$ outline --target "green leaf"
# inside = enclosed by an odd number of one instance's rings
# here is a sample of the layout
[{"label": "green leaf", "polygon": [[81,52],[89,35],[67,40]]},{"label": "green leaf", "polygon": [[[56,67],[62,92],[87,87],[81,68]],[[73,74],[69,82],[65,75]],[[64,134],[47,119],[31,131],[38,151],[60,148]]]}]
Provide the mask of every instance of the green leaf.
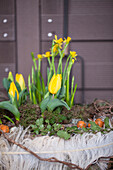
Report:
[{"label": "green leaf", "polygon": [[14,124],[15,124],[13,120],[10,118],[8,117],[10,116],[3,115],[3,117],[4,117]]},{"label": "green leaf", "polygon": [[37,129],[37,126],[36,125],[32,125],[31,123],[30,127],[31,126],[33,130]]},{"label": "green leaf", "polygon": [[44,130],[44,124],[41,124],[39,127],[40,132],[41,131]]},{"label": "green leaf", "polygon": [[36,124],[37,126],[41,126],[43,124],[44,120],[43,118],[40,118],[36,120]]},{"label": "green leaf", "polygon": [[44,97],[46,89],[45,90],[45,85],[44,80],[41,74],[42,83],[42,87],[43,97]]},{"label": "green leaf", "polygon": [[56,107],[63,106],[67,108],[69,111],[70,109],[70,108],[65,101],[64,101],[57,99],[51,99],[47,104],[48,111],[53,111]]},{"label": "green leaf", "polygon": [[39,129],[37,129],[35,130],[34,131],[38,136],[39,132]]},{"label": "green leaf", "polygon": [[84,127],[82,127],[83,131],[85,132],[89,131]]},{"label": "green leaf", "polygon": [[36,82],[35,77],[34,67],[32,65],[32,83]]},{"label": "green leaf", "polygon": [[62,85],[58,92],[56,93],[55,98],[57,98],[61,99],[65,98],[66,89],[65,86]]},{"label": "green leaf", "polygon": [[1,118],[0,120],[0,124],[2,124]]},{"label": "green leaf", "polygon": [[24,97],[25,99],[25,97],[27,94],[27,88],[23,89],[19,94],[19,106],[22,104],[24,99],[22,99],[23,95]]},{"label": "green leaf", "polygon": [[35,97],[35,92],[34,91],[32,92],[33,98],[33,104],[37,104],[36,95]]},{"label": "green leaf", "polygon": [[40,104],[40,108],[42,113],[46,110],[48,102],[49,102],[50,98],[50,96],[46,97],[45,100],[44,98]]},{"label": "green leaf", "polygon": [[15,90],[15,96],[14,98],[11,94],[10,95],[8,91],[8,95],[10,99],[10,104],[11,104],[17,108],[18,108],[17,98],[16,100],[17,96],[17,94]]},{"label": "green leaf", "polygon": [[6,79],[8,78],[3,78],[3,85],[7,92],[9,91],[9,87],[10,87],[11,80]]},{"label": "green leaf", "polygon": [[91,124],[91,129],[94,131],[100,131],[101,129],[95,122],[91,121],[88,122]]},{"label": "green leaf", "polygon": [[[36,79],[37,83],[36,81],[36,87],[38,90],[38,91],[42,92],[41,82],[40,77],[37,72],[37,81]],[[41,100],[42,96],[41,94],[37,92],[36,95],[37,99],[38,97],[38,102],[40,103],[42,99]]]},{"label": "green leaf", "polygon": [[71,101],[70,106],[71,108],[74,102],[74,98],[77,87],[77,83],[76,82],[74,89],[74,91],[71,97]]},{"label": "green leaf", "polygon": [[19,93],[21,92],[21,88],[19,83],[16,81],[15,84],[17,89]]},{"label": "green leaf", "polygon": [[30,99],[33,103],[32,99],[31,86],[31,82],[30,78],[31,80],[30,75],[29,73],[28,80],[28,85],[29,91]]},{"label": "green leaf", "polygon": [[9,111],[14,115],[16,120],[19,120],[20,118],[20,113],[17,108],[13,105],[8,102],[10,101],[2,101],[4,102],[0,102],[0,107],[1,109],[5,109]]},{"label": "green leaf", "polygon": [[109,118],[107,116],[104,120],[105,128],[110,128],[109,122]]},{"label": "green leaf", "polygon": [[65,84],[67,73],[67,67],[70,56],[71,55],[69,55],[66,62],[64,69],[62,81],[63,81],[63,86]]},{"label": "green leaf", "polygon": [[67,140],[72,136],[65,131],[61,130],[60,129],[57,133],[57,135],[61,138],[65,138],[63,139]]},{"label": "green leaf", "polygon": [[31,52],[32,59],[34,64],[35,70],[37,70],[37,66],[36,61],[34,55],[34,54],[35,53]]},{"label": "green leaf", "polygon": [[59,131],[61,129],[62,125],[60,124],[55,124],[57,123],[53,124],[54,129],[55,131]]},{"label": "green leaf", "polygon": [[52,126],[48,124],[47,126],[47,130],[50,131],[52,128]]}]

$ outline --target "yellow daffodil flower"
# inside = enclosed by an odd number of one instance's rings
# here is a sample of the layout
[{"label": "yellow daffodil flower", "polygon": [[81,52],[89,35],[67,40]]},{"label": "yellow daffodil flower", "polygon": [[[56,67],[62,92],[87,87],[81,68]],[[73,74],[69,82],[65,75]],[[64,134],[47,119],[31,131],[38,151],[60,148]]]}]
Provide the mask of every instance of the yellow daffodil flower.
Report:
[{"label": "yellow daffodil flower", "polygon": [[18,74],[17,72],[15,79],[19,84],[21,88],[21,90],[25,89],[25,82],[22,74]]},{"label": "yellow daffodil flower", "polygon": [[77,53],[74,51],[70,51],[70,53],[73,59],[74,58],[76,60]]},{"label": "yellow daffodil flower", "polygon": [[19,94],[17,89],[14,83],[15,82],[11,82],[9,90],[9,94],[13,96],[14,98],[15,96],[15,90],[17,94],[17,100],[19,100]]},{"label": "yellow daffodil flower", "polygon": [[54,54],[56,52],[58,52],[58,44],[56,44],[53,46],[53,50]]},{"label": "yellow daffodil flower", "polygon": [[56,76],[54,73],[53,77],[52,77],[48,87],[49,92],[53,94],[56,94],[61,87],[61,81],[62,77],[61,74],[57,74]]},{"label": "yellow daffodil flower", "polygon": [[43,55],[44,57],[49,58],[51,55],[49,51],[48,51],[44,54]]},{"label": "yellow daffodil flower", "polygon": [[72,58],[72,62],[74,65],[75,60],[76,59]]},{"label": "yellow daffodil flower", "polygon": [[37,57],[38,59],[42,59],[44,57],[40,54],[38,54]]},{"label": "yellow daffodil flower", "polygon": [[67,38],[68,39],[64,38],[64,43],[69,43],[71,41],[71,37],[67,37]]},{"label": "yellow daffodil flower", "polygon": [[62,48],[61,46],[63,42],[63,39],[62,38],[58,39],[57,40],[57,35],[55,35],[54,43],[55,41],[56,45],[57,43],[59,47]]},{"label": "yellow daffodil flower", "polygon": [[14,81],[14,80],[11,70],[8,75],[8,80]]}]

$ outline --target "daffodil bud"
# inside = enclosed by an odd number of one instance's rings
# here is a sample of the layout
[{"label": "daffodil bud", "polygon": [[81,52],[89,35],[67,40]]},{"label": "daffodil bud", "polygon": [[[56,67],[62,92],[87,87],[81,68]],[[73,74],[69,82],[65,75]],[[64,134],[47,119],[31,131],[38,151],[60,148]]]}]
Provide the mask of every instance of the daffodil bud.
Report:
[{"label": "daffodil bud", "polygon": [[25,89],[25,82],[22,74],[18,74],[17,72],[16,76],[15,80],[16,78],[16,80],[19,84],[21,88],[21,90]]},{"label": "daffodil bud", "polygon": [[56,94],[61,87],[61,81],[62,77],[61,74],[57,74],[56,76],[54,73],[53,77],[52,77],[48,87],[49,92],[53,94]]},{"label": "daffodil bud", "polygon": [[8,75],[8,80],[14,81],[14,80],[11,70]]},{"label": "daffodil bud", "polygon": [[9,90],[9,94],[13,96],[14,98],[15,96],[15,90],[17,94],[17,100],[19,100],[19,94],[14,82],[11,82]]}]

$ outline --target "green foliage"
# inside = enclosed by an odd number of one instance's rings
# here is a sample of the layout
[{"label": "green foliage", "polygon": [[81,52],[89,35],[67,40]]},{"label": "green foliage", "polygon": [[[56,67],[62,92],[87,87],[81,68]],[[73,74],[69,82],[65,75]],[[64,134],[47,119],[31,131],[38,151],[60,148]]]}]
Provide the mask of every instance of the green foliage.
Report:
[{"label": "green foliage", "polygon": [[19,120],[20,118],[20,113],[17,108],[8,101],[2,101],[4,102],[0,102],[0,107],[1,109],[5,109],[9,111],[14,115],[16,120]]},{"label": "green foliage", "polygon": [[9,120],[12,124],[16,124],[14,122],[9,116],[4,115],[2,116]]},{"label": "green foliage", "polygon": [[66,107],[69,111],[70,109],[66,102],[62,100],[50,98],[50,96],[49,96],[43,100],[40,104],[41,112],[43,113],[46,109],[51,112],[56,108],[62,106]]},{"label": "green foliage", "polygon": [[107,116],[104,120],[105,128],[110,128],[109,122],[109,118]]},{"label": "green foliage", "polygon": [[[63,40],[62,38],[58,40],[56,35],[55,34],[55,39],[53,39],[52,44],[51,51],[41,55],[40,53],[37,57],[37,58],[34,57],[34,53],[32,52],[31,54],[33,62],[32,70],[31,72],[31,76],[29,75],[28,79],[28,83],[30,99],[34,104],[39,104],[41,109],[42,113],[46,110],[50,111],[54,111],[56,108],[64,106],[65,107],[69,110],[73,105],[74,103],[74,98],[77,87],[77,83],[76,85],[74,81],[74,76],[73,76],[71,84],[71,88],[69,85],[70,73],[74,62],[72,61],[76,60],[76,56],[77,56],[76,52],[70,52],[69,57],[68,55],[63,71],[63,59],[65,54],[65,50],[69,44],[69,43],[71,39],[69,36],[68,38]],[[55,95],[50,93],[48,90],[48,87],[53,74],[61,74],[62,80],[61,84],[61,88],[59,89]],[[47,67],[47,83],[46,81],[47,86],[45,86],[44,80],[41,74],[41,61],[44,59],[42,58],[46,58],[48,61],[49,67]],[[55,69],[55,58],[58,54],[59,58],[57,69],[56,67]],[[36,60],[38,60],[38,67],[36,61]],[[70,87],[71,89],[71,94],[70,91]],[[61,45],[65,44],[64,45],[64,46]]]},{"label": "green foliage", "polygon": [[[0,102],[0,108],[8,110],[14,115],[16,120],[19,120],[20,118],[20,111],[19,113],[18,109],[27,99],[27,97],[28,93],[27,88],[24,88],[22,91],[20,85],[16,80],[15,85],[19,94],[19,100],[17,100],[17,93],[15,90],[15,96],[12,96],[9,92],[11,82],[15,80],[14,79],[12,73],[13,72],[9,72],[8,78],[3,78],[3,85],[7,92],[8,93],[9,101],[6,101]],[[3,116],[7,118],[7,119],[13,123],[13,122],[10,118],[5,115]],[[11,90],[13,94],[14,92],[13,87]],[[23,80],[24,82],[24,79]]]},{"label": "green foliage", "polygon": [[11,82],[12,81],[7,78],[3,78],[3,86],[6,90],[8,93],[10,85]]},{"label": "green foliage", "polygon": [[44,80],[41,74],[40,70],[41,60],[38,60],[38,69],[37,66],[36,59],[35,59],[33,51],[31,54],[34,65],[33,67],[32,65],[32,69],[31,76],[29,74],[28,79],[28,84],[30,99],[32,102],[32,103],[36,104],[41,102],[44,97],[44,95],[45,95],[47,91],[44,83]]},{"label": "green foliage", "polygon": [[[109,123],[109,118],[105,118],[105,121],[103,122],[106,122],[105,128],[100,128],[95,122],[91,121],[89,122],[91,125],[90,129],[89,127],[83,128],[85,127],[79,128],[76,127],[78,126],[74,126],[68,127],[70,126],[64,126],[63,124],[55,123],[55,121],[51,121],[51,118],[45,119],[41,117],[42,118],[37,119],[35,125],[31,125],[32,129],[33,132],[39,135],[39,134],[43,135],[47,135],[47,134],[51,136],[51,135],[55,135],[66,140],[70,139],[72,135],[76,134],[91,133],[91,132],[94,133],[100,132],[103,133],[107,133],[108,131],[109,125],[108,121]],[[113,130],[112,128],[111,130]]]},{"label": "green foliage", "polygon": [[88,122],[91,124],[91,130],[96,131],[100,131],[102,128],[98,126],[95,122],[91,121]]},{"label": "green foliage", "polygon": [[61,138],[65,138],[63,139],[68,140],[71,136],[71,135],[67,133],[67,132],[63,130],[59,130],[57,133],[57,135]]}]

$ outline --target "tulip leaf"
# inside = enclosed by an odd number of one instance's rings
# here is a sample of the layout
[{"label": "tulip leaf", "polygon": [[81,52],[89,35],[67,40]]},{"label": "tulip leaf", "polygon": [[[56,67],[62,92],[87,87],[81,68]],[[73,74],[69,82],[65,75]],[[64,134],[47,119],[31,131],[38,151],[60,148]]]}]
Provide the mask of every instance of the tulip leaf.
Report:
[{"label": "tulip leaf", "polygon": [[60,93],[58,97],[60,99],[65,98],[66,89],[65,86],[61,86]]},{"label": "tulip leaf", "polygon": [[31,83],[30,78],[31,80],[30,75],[29,73],[28,79],[28,83],[29,93],[30,99],[32,102],[32,96],[31,87]]},{"label": "tulip leaf", "polygon": [[48,111],[53,111],[56,107],[63,106],[67,108],[69,111],[70,109],[70,108],[65,101],[57,99],[52,99],[47,103],[47,107]]},{"label": "tulip leaf", "polygon": [[74,89],[74,91],[71,97],[71,99],[70,108],[72,106],[74,102],[74,98],[77,87],[77,83],[76,82]]},{"label": "tulip leaf", "polygon": [[11,80],[6,79],[8,78],[3,78],[3,84],[4,88],[8,91],[10,86]]},{"label": "tulip leaf", "polygon": [[17,89],[20,94],[21,91],[21,86],[20,85],[16,80],[15,84]]},{"label": "tulip leaf", "polygon": [[16,120],[19,120],[20,118],[20,113],[17,108],[8,101],[2,101],[4,102],[0,102],[0,107],[1,109],[5,109],[9,111],[14,115]]},{"label": "tulip leaf", "polygon": [[9,116],[3,115],[3,117],[4,117],[14,124],[16,124],[14,122]]},{"label": "tulip leaf", "polygon": [[46,110],[48,102],[49,102],[51,96],[47,96],[49,97],[44,98],[40,104],[40,108],[42,113]]}]

